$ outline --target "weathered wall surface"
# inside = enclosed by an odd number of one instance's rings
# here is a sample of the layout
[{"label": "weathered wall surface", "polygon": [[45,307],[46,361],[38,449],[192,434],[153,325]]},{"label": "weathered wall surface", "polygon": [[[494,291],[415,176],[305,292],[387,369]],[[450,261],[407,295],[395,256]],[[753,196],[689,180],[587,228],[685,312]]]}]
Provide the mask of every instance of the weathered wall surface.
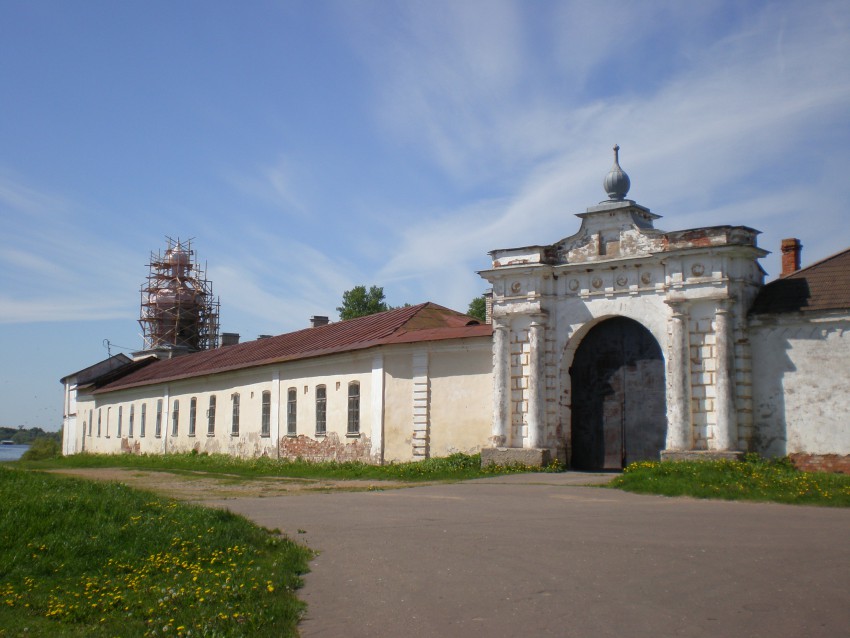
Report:
[{"label": "weathered wall surface", "polygon": [[754,318],[751,327],[751,337],[754,375],[753,380],[755,435],[755,450],[766,455],[799,455],[804,462],[807,455],[831,455],[844,456],[846,465],[850,471],[850,410],[847,405],[850,391],[850,314],[815,317],[788,314]]},{"label": "weathered wall surface", "polygon": [[477,453],[486,442],[490,434],[491,427],[493,394],[492,369],[492,343],[488,340],[465,340],[461,346],[450,349],[437,348],[432,354],[429,369],[431,392],[430,418],[431,426],[431,456],[445,456],[456,452]]}]

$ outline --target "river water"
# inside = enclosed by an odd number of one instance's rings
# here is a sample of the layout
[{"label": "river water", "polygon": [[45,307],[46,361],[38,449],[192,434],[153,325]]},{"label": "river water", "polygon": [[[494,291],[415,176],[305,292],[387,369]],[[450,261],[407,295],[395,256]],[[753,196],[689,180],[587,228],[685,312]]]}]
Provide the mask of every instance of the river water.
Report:
[{"label": "river water", "polygon": [[16,444],[12,445],[0,445],[0,462],[14,461],[19,460],[22,455],[28,450],[30,446],[25,444],[21,445]]}]

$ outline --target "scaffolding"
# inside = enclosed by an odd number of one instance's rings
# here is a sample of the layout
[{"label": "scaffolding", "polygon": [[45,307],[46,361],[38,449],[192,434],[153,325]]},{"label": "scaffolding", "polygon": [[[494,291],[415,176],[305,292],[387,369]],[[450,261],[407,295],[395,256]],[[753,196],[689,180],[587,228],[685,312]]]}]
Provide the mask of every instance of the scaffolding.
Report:
[{"label": "scaffolding", "polygon": [[206,277],[206,264],[202,268],[195,258],[190,239],[185,241],[166,237],[167,245],[164,252],[151,253],[147,279],[141,288],[140,322],[146,350],[158,349],[196,351],[216,348],[218,344],[219,320],[219,300],[213,296],[212,284]]}]

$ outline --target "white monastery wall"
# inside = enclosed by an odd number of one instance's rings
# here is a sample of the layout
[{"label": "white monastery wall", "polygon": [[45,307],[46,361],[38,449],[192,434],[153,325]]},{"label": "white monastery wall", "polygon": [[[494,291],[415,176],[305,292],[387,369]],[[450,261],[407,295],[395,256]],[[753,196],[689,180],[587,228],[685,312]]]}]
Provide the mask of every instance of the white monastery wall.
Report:
[{"label": "white monastery wall", "polygon": [[850,389],[850,315],[826,315],[819,317],[804,317],[790,314],[756,318],[751,328],[753,366],[758,372],[753,378],[754,417],[756,432],[756,451],[766,455],[821,454],[850,455],[850,425],[847,406]]}]

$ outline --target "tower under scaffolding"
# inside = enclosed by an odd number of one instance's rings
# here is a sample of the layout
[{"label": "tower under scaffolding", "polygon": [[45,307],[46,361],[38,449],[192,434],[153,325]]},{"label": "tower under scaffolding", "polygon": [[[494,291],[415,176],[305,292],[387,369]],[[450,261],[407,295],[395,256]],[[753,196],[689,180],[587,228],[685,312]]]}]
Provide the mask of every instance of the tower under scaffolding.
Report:
[{"label": "tower under scaffolding", "polygon": [[195,259],[190,239],[185,241],[166,237],[167,245],[165,252],[151,253],[148,276],[141,289],[141,306],[139,323],[142,327],[145,350],[183,350],[189,352],[216,348],[218,344],[219,316],[219,300],[213,296],[212,284],[206,277],[206,265],[203,269]]}]

